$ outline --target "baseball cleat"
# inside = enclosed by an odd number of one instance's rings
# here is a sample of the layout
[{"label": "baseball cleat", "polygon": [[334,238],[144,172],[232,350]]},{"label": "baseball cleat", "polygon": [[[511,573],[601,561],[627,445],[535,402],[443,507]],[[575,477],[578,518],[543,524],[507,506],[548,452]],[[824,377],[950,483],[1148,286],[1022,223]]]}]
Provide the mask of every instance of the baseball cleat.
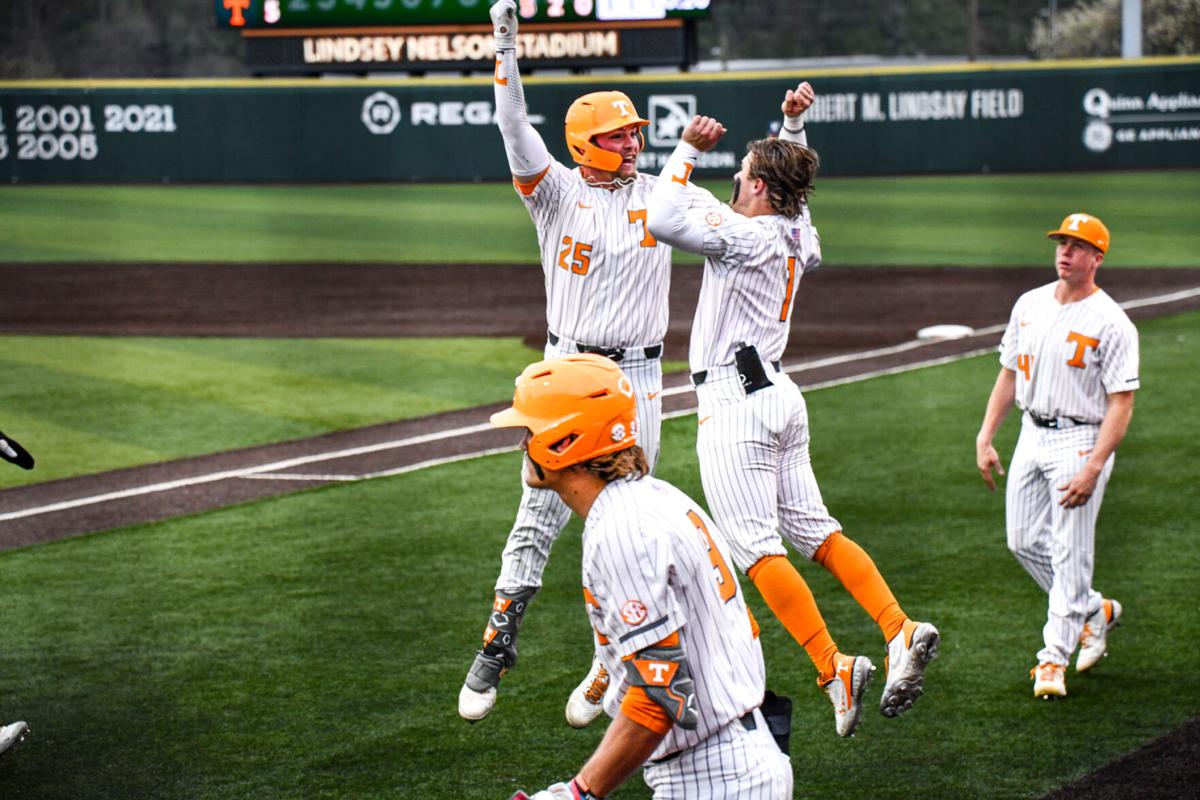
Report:
[{"label": "baseball cleat", "polygon": [[585,728],[602,712],[604,695],[610,683],[610,676],[598,658],[594,657],[591,669],[586,677],[572,692],[566,705],[565,714],[568,724],[575,728]]},{"label": "baseball cleat", "polygon": [[835,657],[835,677],[821,686],[833,704],[835,712],[835,721],[837,734],[842,737],[852,737],[861,719],[862,703],[867,688],[874,675],[875,667],[866,656],[851,656],[838,653]]},{"label": "baseball cleat", "polygon": [[1050,699],[1067,696],[1067,692],[1065,684],[1065,666],[1047,662],[1043,662],[1030,671],[1030,676],[1035,682],[1033,691],[1035,698]]},{"label": "baseball cleat", "polygon": [[466,685],[462,685],[458,700],[458,714],[464,719],[473,723],[485,717],[492,709],[496,702],[497,692],[496,688],[489,688],[482,692],[475,691]]},{"label": "baseball cleat", "polygon": [[0,754],[7,752],[11,747],[19,742],[25,737],[28,732],[28,727],[26,723],[22,721],[18,721],[11,724],[0,727]]},{"label": "baseball cleat", "polygon": [[1080,647],[1076,663],[1076,671],[1081,673],[1093,668],[1107,653],[1107,633],[1119,624],[1123,610],[1121,605],[1117,600],[1105,599],[1100,609],[1086,620],[1079,642]]},{"label": "baseball cleat", "polygon": [[475,722],[487,715],[496,703],[497,687],[501,677],[507,670],[504,660],[500,657],[491,655],[481,650],[477,652],[475,659],[469,671],[459,696],[458,709],[460,716],[469,721]]},{"label": "baseball cleat", "polygon": [[937,657],[940,640],[940,635],[936,627],[929,623],[906,620],[900,632],[888,643],[885,664],[887,677],[879,708],[884,716],[895,717],[905,713],[923,693],[923,674],[928,663]]}]

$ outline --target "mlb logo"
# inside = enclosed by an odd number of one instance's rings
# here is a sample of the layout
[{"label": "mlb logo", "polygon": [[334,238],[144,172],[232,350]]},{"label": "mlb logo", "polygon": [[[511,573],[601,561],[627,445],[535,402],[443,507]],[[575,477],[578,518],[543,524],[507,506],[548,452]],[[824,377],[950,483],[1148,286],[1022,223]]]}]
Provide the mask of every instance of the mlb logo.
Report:
[{"label": "mlb logo", "polygon": [[652,147],[673,147],[678,144],[683,131],[696,113],[696,95],[651,95],[649,99],[649,142]]}]

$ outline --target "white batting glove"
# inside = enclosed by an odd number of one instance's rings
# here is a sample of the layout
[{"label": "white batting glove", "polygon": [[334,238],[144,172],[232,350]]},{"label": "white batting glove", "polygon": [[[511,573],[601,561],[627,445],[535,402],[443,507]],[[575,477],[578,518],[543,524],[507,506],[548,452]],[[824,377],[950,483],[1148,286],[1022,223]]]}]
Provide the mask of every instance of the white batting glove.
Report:
[{"label": "white batting glove", "polygon": [[495,46],[497,50],[515,49],[518,23],[517,18],[517,9],[515,0],[499,0],[490,7],[490,14],[494,28]]},{"label": "white batting glove", "polygon": [[533,795],[529,800],[589,800],[593,796],[579,787],[575,779],[567,783],[556,783]]}]

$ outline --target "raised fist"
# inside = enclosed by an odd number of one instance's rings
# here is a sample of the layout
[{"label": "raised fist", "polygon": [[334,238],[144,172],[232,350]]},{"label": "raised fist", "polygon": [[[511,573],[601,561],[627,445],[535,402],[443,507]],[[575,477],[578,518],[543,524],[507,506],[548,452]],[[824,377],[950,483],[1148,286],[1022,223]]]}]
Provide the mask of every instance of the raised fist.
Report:
[{"label": "raised fist", "polygon": [[517,9],[515,0],[498,0],[490,7],[490,14],[493,24],[496,48],[498,50],[515,48],[517,28]]}]

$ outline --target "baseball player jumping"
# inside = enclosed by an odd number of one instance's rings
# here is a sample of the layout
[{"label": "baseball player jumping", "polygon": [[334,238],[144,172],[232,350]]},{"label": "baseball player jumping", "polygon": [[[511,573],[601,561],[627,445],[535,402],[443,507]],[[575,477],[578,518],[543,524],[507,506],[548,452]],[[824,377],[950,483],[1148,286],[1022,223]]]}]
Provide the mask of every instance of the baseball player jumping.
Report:
[{"label": "baseball player jumping", "polygon": [[632,383],[614,362],[591,353],[550,359],[530,365],[518,378],[512,407],[491,416],[493,425],[525,429],[523,472],[526,484],[553,493],[584,520],[582,575],[584,605],[594,628],[597,651],[613,684],[604,698],[604,710],[614,719],[595,752],[571,780],[533,795],[536,800],[606,797],[640,767],[655,798],[738,798],[752,800],[791,799],[793,780],[790,762],[773,737],[763,711],[765,668],[757,633],[730,562],[730,547],[701,507],[668,483],[649,477],[649,460],[635,440],[637,406]]},{"label": "baseball player jumping", "polygon": [[775,615],[808,653],[818,670],[818,681],[834,704],[838,735],[852,735],[861,717],[861,703],[875,667],[868,658],[839,653],[807,585],[787,559],[780,533],[803,555],[828,569],[881,627],[887,648],[887,679],[881,702],[881,713],[892,717],[907,711],[922,693],[925,665],[938,654],[939,632],[933,625],[908,618],[866,551],[843,534],[841,525],[825,508],[810,462],[807,408],[800,390],[781,369],[795,296],[802,274],[820,264],[820,241],[809,214],[808,193],[819,162],[815,152],[807,147],[802,115],[815,98],[811,85],[804,83],[785,94],[780,138],[752,141],[734,182],[731,202],[725,206],[705,191],[707,203],[690,209],[683,194],[700,152],[713,148],[726,129],[708,116],[691,120],[650,198],[650,228],[656,239],[706,257],[701,293],[691,335],[689,359],[699,404],[697,447],[705,495],[716,519],[731,541],[736,565],[750,577]]},{"label": "baseball player jumping", "polygon": [[1121,618],[1122,606],[1092,588],[1096,521],[1118,448],[1131,422],[1135,392],[1139,387],[1138,331],[1123,310],[1094,281],[1111,241],[1108,229],[1097,217],[1075,212],[1047,235],[1056,241],[1055,262],[1058,280],[1023,294],[1016,302],[1000,347],[1000,367],[976,441],[977,466],[984,481],[994,491],[993,470],[1005,474],[992,441],[1013,404],[1023,411],[1021,430],[1008,472],[1006,491],[1007,545],[1018,561],[1050,598],[1037,666],[1031,671],[1035,697],[1052,698],[1066,696],[1065,669],[1078,644],[1077,672],[1089,671],[1107,652],[1107,633]]},{"label": "baseball player jumping", "polygon": [[[494,87],[498,121],[515,186],[536,227],[546,288],[548,333],[546,357],[587,352],[602,354],[619,363],[632,384],[639,411],[638,441],[652,468],[657,462],[661,421],[662,343],[667,327],[671,248],[656,241],[648,232],[646,202],[656,178],[637,172],[636,163],[643,146],[642,127],[648,124],[625,94],[615,91],[592,92],[577,99],[566,112],[565,135],[568,150],[579,168],[571,170],[553,158],[529,121],[516,60],[517,15],[514,0],[500,0],[491,7],[497,54]],[[459,714],[472,722],[485,716],[494,707],[499,678],[518,661],[516,638],[529,603],[539,587],[551,546],[570,518],[570,511],[553,492],[525,486],[519,510],[502,556],[501,571],[495,585],[495,599],[482,646],[469,671],[459,697]],[[567,704],[569,723],[582,727],[598,714],[608,675],[597,660]]]}]

